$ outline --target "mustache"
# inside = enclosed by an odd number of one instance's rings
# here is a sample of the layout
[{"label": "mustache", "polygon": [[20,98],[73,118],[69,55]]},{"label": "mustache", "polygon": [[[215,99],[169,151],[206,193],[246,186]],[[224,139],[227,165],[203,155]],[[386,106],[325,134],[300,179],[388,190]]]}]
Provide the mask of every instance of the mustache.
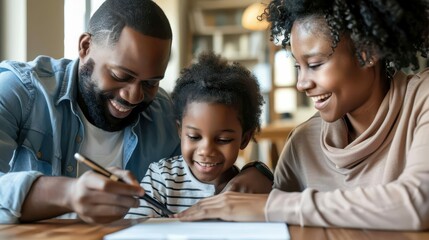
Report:
[{"label": "mustache", "polygon": [[132,108],[136,107],[141,104],[132,104],[125,100],[121,98],[115,97],[113,94],[109,93],[102,93],[102,94],[105,98],[109,100],[113,100],[127,107]]}]

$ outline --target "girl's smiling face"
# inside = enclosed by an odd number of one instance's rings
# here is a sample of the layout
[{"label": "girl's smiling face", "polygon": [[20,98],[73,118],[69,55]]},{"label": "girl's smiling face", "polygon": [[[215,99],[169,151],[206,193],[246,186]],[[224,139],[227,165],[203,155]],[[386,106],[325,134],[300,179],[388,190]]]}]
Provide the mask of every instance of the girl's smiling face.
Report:
[{"label": "girl's smiling face", "polygon": [[179,130],[179,134],[181,138],[181,148],[183,156],[187,164],[196,178],[205,183],[218,184],[222,181],[224,173],[232,167],[236,160],[240,149],[242,149],[247,145],[248,141],[243,138],[243,133],[241,124],[239,120],[237,111],[233,107],[222,104],[201,102],[193,102],[187,104]]}]

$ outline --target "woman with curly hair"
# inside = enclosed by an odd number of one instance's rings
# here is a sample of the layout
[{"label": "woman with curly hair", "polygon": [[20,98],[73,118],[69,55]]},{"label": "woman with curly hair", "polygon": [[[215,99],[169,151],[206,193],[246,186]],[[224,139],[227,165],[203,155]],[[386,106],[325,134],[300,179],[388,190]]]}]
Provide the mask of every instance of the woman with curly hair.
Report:
[{"label": "woman with curly hair", "polygon": [[319,0],[274,0],[268,6],[263,15],[271,24],[271,35],[273,39],[281,39],[283,47],[290,48],[298,70],[297,88],[311,98],[318,113],[297,127],[290,136],[282,153],[275,171],[274,187],[269,195],[244,194],[228,192],[200,202],[194,207],[178,215],[184,220],[193,220],[205,218],[216,218],[239,221],[277,221],[306,226],[342,227],[403,230],[421,230],[429,228],[429,112],[429,68],[414,75],[407,75],[400,69],[409,67],[418,68],[417,53],[426,58],[429,47],[429,4],[427,0]]}]

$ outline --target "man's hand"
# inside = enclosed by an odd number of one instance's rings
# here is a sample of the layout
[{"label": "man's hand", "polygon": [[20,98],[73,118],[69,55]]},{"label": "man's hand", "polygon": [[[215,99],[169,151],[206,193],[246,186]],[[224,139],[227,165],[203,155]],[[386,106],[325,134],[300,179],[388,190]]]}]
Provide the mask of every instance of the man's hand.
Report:
[{"label": "man's hand", "polygon": [[138,207],[140,201],[135,196],[144,196],[144,189],[140,187],[138,182],[129,171],[120,170],[111,168],[110,170],[126,182],[116,182],[92,171],[85,172],[79,179],[64,177],[54,177],[42,176],[34,182],[23,204],[22,208],[20,221],[24,222],[41,220],[54,217],[71,212],[76,212],[81,219],[89,223],[107,223],[122,218],[128,211],[132,207]]},{"label": "man's hand", "polygon": [[246,193],[269,193],[272,189],[273,182],[264,175],[255,167],[249,167],[242,171],[236,176],[228,182],[228,183],[222,191],[223,192],[230,191]]},{"label": "man's hand", "polygon": [[208,198],[202,200],[190,208],[173,216],[180,218],[181,221],[193,221],[205,219],[220,219],[228,221],[265,221],[265,205],[268,198],[268,194],[251,194],[232,192],[227,192]]},{"label": "man's hand", "polygon": [[139,206],[139,199],[134,196],[144,196],[144,191],[139,185],[138,181],[132,176],[130,172],[111,168],[109,170],[126,182],[125,183],[113,181],[101,175],[91,171],[89,171],[82,175],[74,184],[71,191],[69,191],[69,202],[67,203],[73,211],[75,211],[82,220],[89,223],[107,223],[121,218],[126,215],[126,214],[130,208]]}]

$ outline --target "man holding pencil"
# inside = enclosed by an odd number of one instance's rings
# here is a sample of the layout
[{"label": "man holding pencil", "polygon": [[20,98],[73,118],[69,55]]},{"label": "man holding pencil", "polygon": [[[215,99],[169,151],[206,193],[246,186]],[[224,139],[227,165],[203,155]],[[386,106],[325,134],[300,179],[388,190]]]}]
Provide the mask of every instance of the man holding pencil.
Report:
[{"label": "man holding pencil", "polygon": [[[149,164],[162,158],[178,155],[180,151],[179,141],[168,94],[158,86],[164,75],[170,55],[172,36],[170,25],[162,10],[154,2],[147,0],[106,0],[90,19],[88,32],[82,34],[79,40],[79,59],[73,60],[52,58],[41,56],[28,63],[5,61],[0,64],[0,222],[7,223],[34,221],[58,216],[66,213],[75,212],[86,222],[104,223],[122,218],[130,208],[138,206],[138,197],[144,196],[144,190],[138,185]],[[229,189],[247,189],[254,192],[260,189],[266,190],[271,187],[262,181],[265,177],[253,168],[238,176]],[[77,152],[89,157],[104,167],[117,167],[108,169],[123,181],[114,181],[100,174],[85,169],[72,157]]]}]

